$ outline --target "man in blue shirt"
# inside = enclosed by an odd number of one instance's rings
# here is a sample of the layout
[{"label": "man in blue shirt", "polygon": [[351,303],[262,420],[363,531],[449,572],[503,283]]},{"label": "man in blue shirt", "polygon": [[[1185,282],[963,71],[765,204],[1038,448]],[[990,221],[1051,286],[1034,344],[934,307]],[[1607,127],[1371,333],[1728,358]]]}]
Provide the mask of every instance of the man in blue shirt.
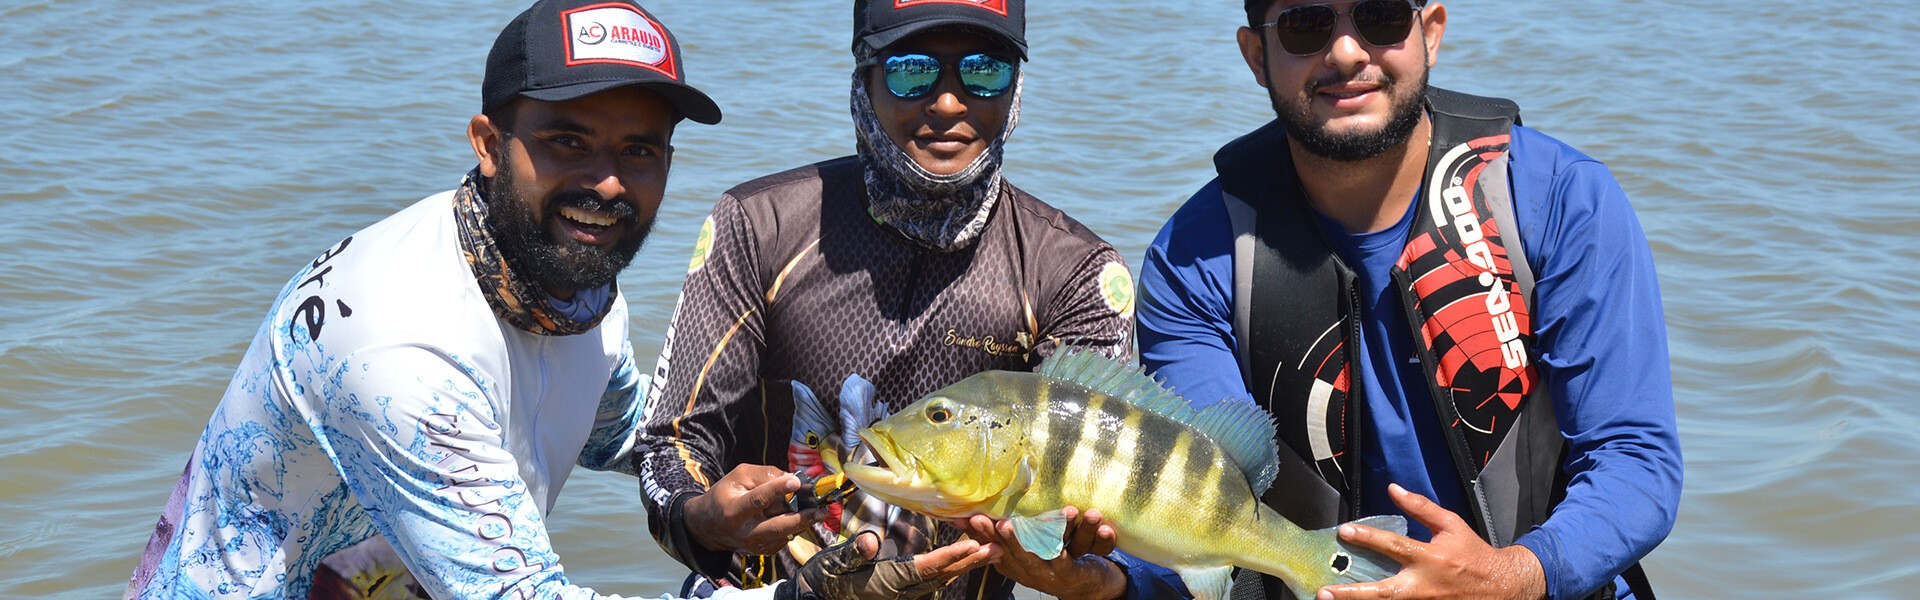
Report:
[{"label": "man in blue shirt", "polygon": [[[1394,557],[1405,565],[1398,575],[1377,583],[1327,587],[1318,598],[1444,597],[1521,598],[1651,597],[1636,566],[1673,528],[1682,478],[1662,310],[1650,251],[1627,199],[1605,166],[1557,140],[1522,126],[1513,103],[1427,87],[1447,21],[1444,6],[1409,0],[1369,0],[1316,4],[1295,0],[1247,0],[1249,25],[1237,33],[1243,56],[1280,118],[1222,149],[1215,159],[1219,174],[1175,213],[1149,248],[1141,277],[1138,323],[1143,363],[1191,400],[1258,401],[1275,414],[1287,464],[1267,501],[1302,526],[1323,527],[1366,515],[1403,514],[1411,519],[1408,537],[1356,525],[1341,527],[1341,539]],[[1152,585],[1133,568],[1134,586]],[[1268,578],[1268,595],[1284,593]]]}]

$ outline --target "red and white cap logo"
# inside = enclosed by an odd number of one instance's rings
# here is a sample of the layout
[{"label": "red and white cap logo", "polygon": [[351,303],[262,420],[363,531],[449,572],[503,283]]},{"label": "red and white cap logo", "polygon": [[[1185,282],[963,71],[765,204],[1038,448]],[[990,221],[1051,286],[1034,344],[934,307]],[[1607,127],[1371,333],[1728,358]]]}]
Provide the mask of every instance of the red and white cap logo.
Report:
[{"label": "red and white cap logo", "polygon": [[627,64],[651,69],[678,80],[672,54],[672,47],[662,27],[629,5],[621,3],[607,3],[587,6],[563,12],[560,19],[566,31],[567,66],[601,63]]},{"label": "red and white cap logo", "polygon": [[994,12],[1003,17],[1008,15],[1006,0],[894,0],[894,9],[902,9],[917,5],[940,4],[954,4],[975,6]]}]

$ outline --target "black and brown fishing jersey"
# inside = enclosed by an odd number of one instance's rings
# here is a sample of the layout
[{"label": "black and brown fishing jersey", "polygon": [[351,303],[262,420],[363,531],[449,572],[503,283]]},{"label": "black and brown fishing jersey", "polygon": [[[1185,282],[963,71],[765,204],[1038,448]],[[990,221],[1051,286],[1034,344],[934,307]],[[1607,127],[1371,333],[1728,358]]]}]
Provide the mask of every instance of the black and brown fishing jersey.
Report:
[{"label": "black and brown fishing jersey", "polygon": [[[735,556],[706,550],[687,537],[681,506],[740,463],[785,467],[793,408],[790,381],[798,380],[816,391],[831,415],[838,411],[838,391],[848,375],[857,374],[874,383],[877,403],[890,412],[969,375],[994,369],[1030,371],[1061,346],[1087,346],[1112,357],[1130,357],[1134,287],[1123,259],[1109,244],[1063,213],[1006,183],[982,235],[966,248],[946,253],[918,246],[875,222],[869,212],[858,160],[846,157],[756,179],[724,193],[703,227],[647,399],[644,425],[635,455],[652,533],[669,554],[710,578],[750,586],[790,575],[792,557]],[[959,539],[959,531],[910,514],[891,528],[882,555],[910,556]],[[1013,583],[984,568],[950,583],[939,598],[1009,597]]]}]

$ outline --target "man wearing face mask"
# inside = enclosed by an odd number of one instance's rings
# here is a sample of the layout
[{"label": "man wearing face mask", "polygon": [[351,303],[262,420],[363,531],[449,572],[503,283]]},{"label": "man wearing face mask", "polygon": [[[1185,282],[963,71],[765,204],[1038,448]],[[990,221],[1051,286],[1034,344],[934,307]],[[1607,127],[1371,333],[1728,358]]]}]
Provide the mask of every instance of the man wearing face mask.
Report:
[{"label": "man wearing face mask", "polygon": [[1213,157],[1218,176],[1175,213],[1149,248],[1143,270],[1139,320],[1143,363],[1190,397],[1257,402],[1274,414],[1283,451],[1282,472],[1265,501],[1298,525],[1320,529],[1367,515],[1400,514],[1410,518],[1407,536],[1358,525],[1341,526],[1341,540],[1391,556],[1404,568],[1383,581],[1289,591],[1272,578],[1240,581],[1274,598],[1317,593],[1319,598],[1651,598],[1651,589],[1637,565],[1673,528],[1681,490],[1682,470],[1661,304],[1651,251],[1625,194],[1605,165],[1521,122],[1515,103],[1428,87],[1448,21],[1445,7],[1420,0],[1246,0],[1248,26],[1238,30],[1239,50],[1275,110],[1277,120],[1226,145]]},{"label": "man wearing face mask", "polygon": [[[1111,246],[1072,219],[1007,182],[1002,173],[1002,153],[1019,120],[1025,8],[1019,0],[884,0],[856,2],[851,99],[856,154],[742,183],[722,196],[704,225],[649,398],[637,459],[652,531],[667,552],[713,581],[746,587],[774,580],[826,539],[862,523],[885,530],[878,563],[828,584],[874,596],[1006,597],[1015,580],[1060,596],[1117,595],[1126,579],[1112,561],[1083,553],[1049,562],[1002,555],[993,540],[958,542],[959,530],[921,517],[856,511],[857,494],[841,513],[769,509],[774,497],[743,492],[794,468],[786,444],[793,417],[792,381],[817,390],[837,390],[851,374],[872,380],[877,404],[890,411],[971,374],[994,369],[1029,370],[1063,346],[1086,346],[1113,357],[1129,356],[1133,281],[1123,261]],[[1099,539],[1098,517],[1090,511],[1082,523],[1079,550],[1111,548],[1111,531]],[[974,570],[995,559],[999,568]]]}]

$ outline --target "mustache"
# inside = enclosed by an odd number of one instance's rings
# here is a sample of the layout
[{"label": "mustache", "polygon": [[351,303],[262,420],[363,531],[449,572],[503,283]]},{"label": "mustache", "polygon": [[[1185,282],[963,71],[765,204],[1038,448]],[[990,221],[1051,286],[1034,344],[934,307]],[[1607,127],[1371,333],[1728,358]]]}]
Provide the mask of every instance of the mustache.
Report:
[{"label": "mustache", "polygon": [[1396,85],[1396,78],[1384,73],[1376,75],[1368,75],[1357,77],[1352,77],[1336,74],[1327,75],[1311,80],[1306,86],[1306,90],[1310,93],[1323,88],[1346,83],[1364,83],[1377,85],[1383,89],[1390,90]]},{"label": "mustache", "polygon": [[596,193],[587,190],[576,189],[557,192],[548,198],[548,212],[555,213],[561,208],[569,206],[622,218],[636,217],[638,212],[632,204],[618,199],[605,200]]}]

